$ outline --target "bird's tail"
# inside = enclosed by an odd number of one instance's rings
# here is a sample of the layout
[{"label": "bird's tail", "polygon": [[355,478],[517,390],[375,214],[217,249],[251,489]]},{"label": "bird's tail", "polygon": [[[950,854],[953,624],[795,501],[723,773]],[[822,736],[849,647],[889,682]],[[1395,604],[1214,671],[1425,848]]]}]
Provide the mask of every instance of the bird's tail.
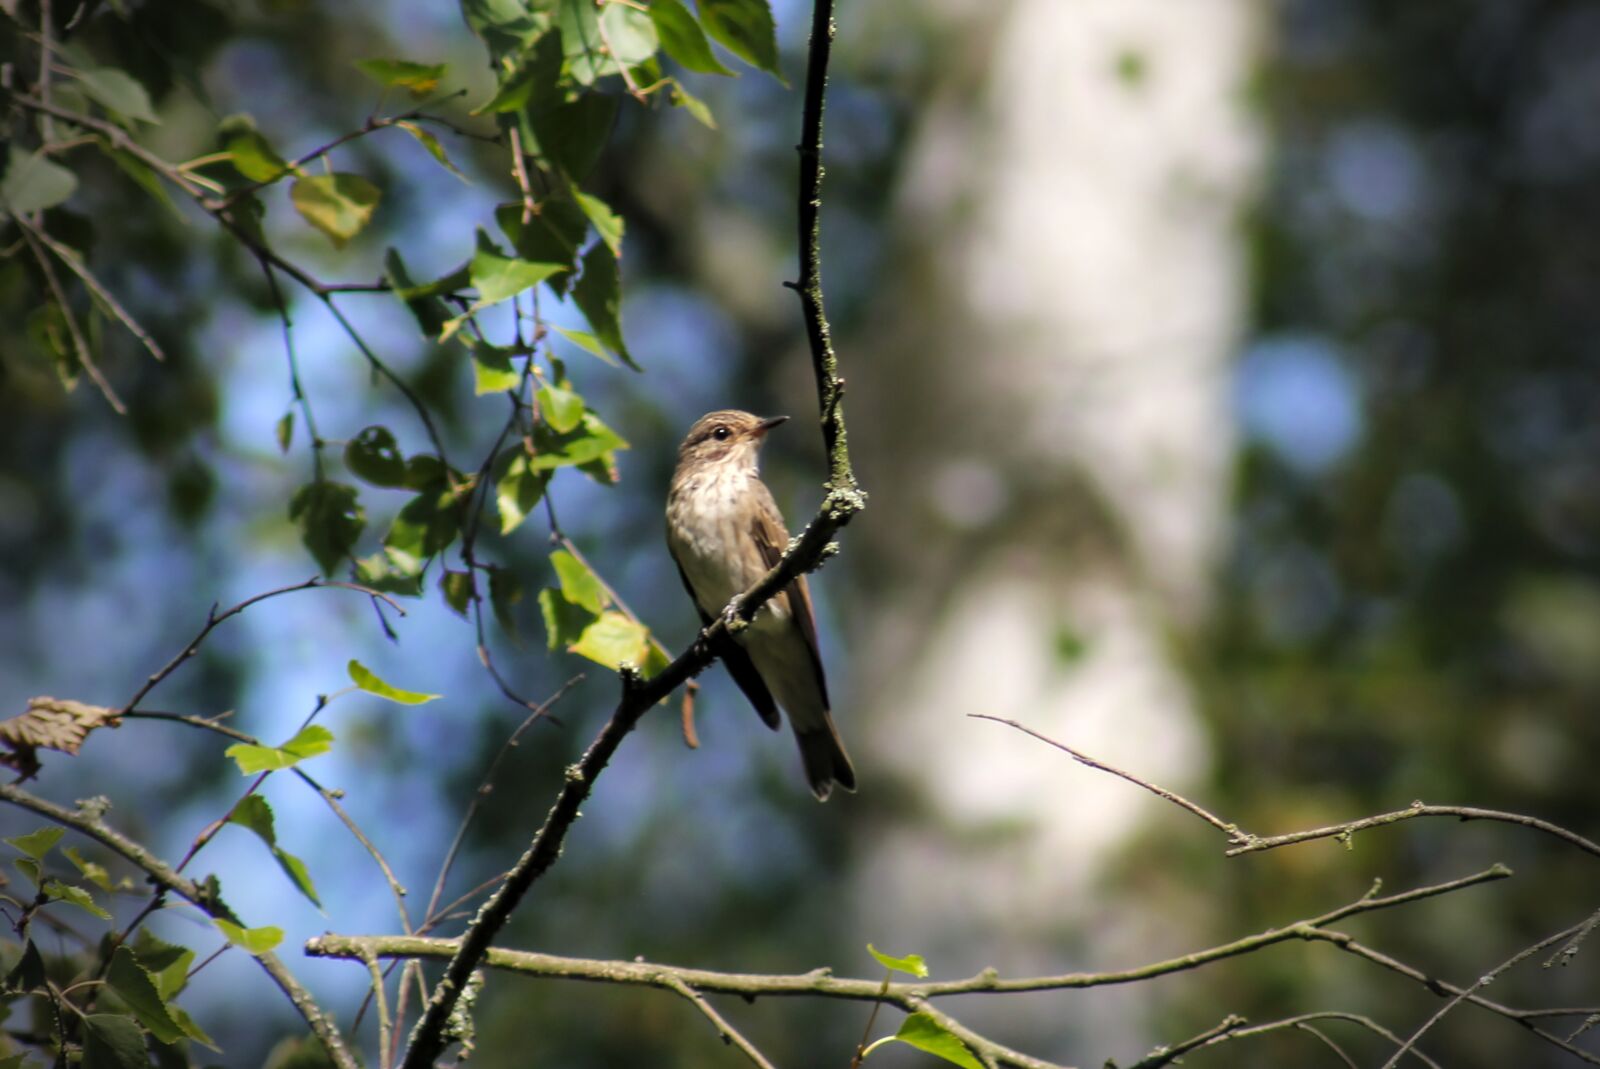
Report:
[{"label": "bird's tail", "polygon": [[796,732],[805,773],[812,790],[819,801],[826,801],[835,783],[852,793],[856,788],[855,772],[830,715],[824,712],[821,725]]}]

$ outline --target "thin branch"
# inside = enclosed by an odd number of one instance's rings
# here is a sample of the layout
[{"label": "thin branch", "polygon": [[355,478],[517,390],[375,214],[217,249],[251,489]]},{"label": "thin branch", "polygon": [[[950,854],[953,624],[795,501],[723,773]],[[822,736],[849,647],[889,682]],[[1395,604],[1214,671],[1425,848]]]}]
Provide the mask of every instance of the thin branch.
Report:
[{"label": "thin branch", "polygon": [[125,415],[128,409],[99,369],[87,340],[84,336],[70,305],[65,291],[38,237],[38,233],[19,216],[12,213],[11,217],[18,225],[19,230],[34,257],[67,327],[78,361],[113,410],[120,415]]},{"label": "thin branch", "polygon": [[[105,824],[95,808],[68,809],[32,795],[13,784],[0,784],[0,799],[38,814],[90,837],[144,871],[156,885],[180,896],[210,917],[240,923],[239,918],[213,891],[184,877],[147,848]],[[256,960],[290,1000],[325,1047],[338,1069],[359,1069],[358,1064],[330,1017],[273,952],[254,955]]]},{"label": "thin branch", "polygon": [[[1320,1011],[1295,1016],[1259,1025],[1235,1028],[1213,1037],[1194,1049],[1217,1046],[1237,1040],[1262,1036],[1273,1032],[1291,1029],[1306,1031],[1330,1048],[1350,1067],[1356,1064],[1339,1046],[1317,1029],[1310,1026],[1312,1021],[1342,1021],[1355,1024],[1397,1046],[1403,1041],[1394,1032],[1368,1016],[1354,1013],[1337,1011]],[[1409,1052],[1430,1069],[1441,1069],[1438,1063],[1419,1050],[1413,1049]],[[1129,1069],[1137,1069],[1147,1064],[1141,1061]]]},{"label": "thin branch", "polygon": [[1267,837],[1248,836],[1245,841],[1227,852],[1227,856],[1231,857],[1324,838],[1347,839],[1356,832],[1422,817],[1450,817],[1465,821],[1479,820],[1506,823],[1538,830],[1562,840],[1595,857],[1600,857],[1600,845],[1561,826],[1530,816],[1474,807],[1443,805],[1428,805],[1418,801],[1405,809],[1319,828]]},{"label": "thin branch", "polygon": [[309,589],[332,588],[351,590],[382,600],[403,617],[406,611],[386,593],[356,583],[325,579],[315,576],[303,582],[282,587],[252,596],[220,613],[214,607],[208,614],[206,622],[190,642],[164,666],[147,678],[131,699],[122,706],[117,715],[126,717],[158,685],[175,672],[182,664],[195,655],[203,643],[220,624],[258,603],[278,596]]},{"label": "thin branch", "polygon": [[1247,1022],[1244,1017],[1231,1013],[1215,1026],[1188,1039],[1170,1046],[1158,1047],[1145,1057],[1132,1065],[1128,1069],[1157,1069],[1175,1062],[1191,1051],[1211,1043],[1243,1027]]},{"label": "thin branch", "polygon": [[57,241],[41,228],[34,227],[24,219],[13,216],[23,229],[30,232],[76,275],[90,291],[157,361],[165,361],[165,353],[154,339],[87,267],[78,252]]},{"label": "thin branch", "polygon": [[688,1001],[712,1023],[724,1043],[735,1046],[755,1065],[763,1069],[777,1069],[746,1037],[736,1029],[698,992],[676,977],[667,980],[667,986]]},{"label": "thin branch", "polygon": [[[1510,870],[1498,865],[1469,876],[1384,897],[1364,897],[1317,916],[1178,957],[1124,970],[1004,979],[992,968],[964,979],[949,981],[894,982],[886,986],[878,979],[835,978],[827,968],[800,974],[756,974],[730,973],[645,962],[594,960],[491,948],[481,960],[491,967],[542,977],[663,987],[669,975],[702,992],[746,996],[817,996],[868,1002],[881,999],[914,1011],[913,1001],[967,994],[1081,989],[1130,983],[1189,970],[1292,940],[1329,940],[1325,926],[1351,916],[1406,905],[1508,877]],[[394,936],[352,936],[325,934],[306,943],[308,955],[365,960],[364,956],[430,959],[458,957],[465,940]]]},{"label": "thin branch", "polygon": [[1068,754],[1076,761],[1088,767],[1109,773],[1134,784],[1184,809],[1231,837],[1236,837],[1242,834],[1236,825],[1225,822],[1200,806],[1167,789],[1145,780],[1133,774],[1090,757],[1073,748],[1040,733],[1014,720],[981,713],[969,713],[970,718],[992,721],[1012,727]]}]

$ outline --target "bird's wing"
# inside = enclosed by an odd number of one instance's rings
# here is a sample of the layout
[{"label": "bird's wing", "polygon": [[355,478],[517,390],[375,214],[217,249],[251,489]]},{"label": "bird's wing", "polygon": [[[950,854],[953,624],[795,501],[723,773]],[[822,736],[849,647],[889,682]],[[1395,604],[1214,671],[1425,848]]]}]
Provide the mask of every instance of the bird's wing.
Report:
[{"label": "bird's wing", "polygon": [[[767,726],[774,731],[780,728],[781,720],[774,698],[744,648],[734,641],[724,638],[718,645],[716,651],[731,676]],[[699,604],[699,600],[683,568],[678,565],[680,578],[699,614],[703,627],[712,625],[713,619]]]},{"label": "bird's wing", "polygon": [[[806,579],[802,574],[775,596],[774,600],[788,599],[789,614],[798,626],[808,649],[824,708],[831,708],[820,653],[812,606]],[[768,508],[754,510],[753,535],[769,569],[776,565],[783,555],[789,540],[779,518],[781,514],[764,484],[757,483],[760,493],[765,495]]]}]

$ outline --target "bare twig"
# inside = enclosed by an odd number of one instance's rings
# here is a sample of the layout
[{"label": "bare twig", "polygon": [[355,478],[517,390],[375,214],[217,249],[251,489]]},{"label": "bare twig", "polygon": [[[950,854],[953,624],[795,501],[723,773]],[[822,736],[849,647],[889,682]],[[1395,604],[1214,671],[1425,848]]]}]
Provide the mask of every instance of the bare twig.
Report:
[{"label": "bare twig", "polygon": [[1479,820],[1506,823],[1538,830],[1562,840],[1593,856],[1600,857],[1600,845],[1567,829],[1535,817],[1475,807],[1444,805],[1429,805],[1418,801],[1405,809],[1319,828],[1267,837],[1248,836],[1242,843],[1226,853],[1231,857],[1324,838],[1347,839],[1356,832],[1422,817],[1450,817],[1465,821]]},{"label": "bare twig", "polygon": [[124,307],[87,267],[78,252],[57,241],[44,230],[36,227],[19,217],[14,217],[24,230],[30,232],[79,278],[88,289],[106,308],[145,348],[156,361],[165,361],[165,353],[150,334]]},{"label": "bare twig", "polygon": [[737,1047],[755,1065],[763,1069],[775,1069],[772,1063],[745,1037],[726,1020],[701,994],[677,977],[671,977],[665,982],[667,986],[688,1001],[712,1023],[723,1042]]},{"label": "bare twig", "polygon": [[65,291],[39,239],[38,231],[13,213],[10,217],[18,224],[19,230],[34,256],[43,277],[60,311],[73,344],[74,351],[80,364],[114,411],[124,416],[128,409],[97,366],[90,345],[84,336],[70,305]]}]

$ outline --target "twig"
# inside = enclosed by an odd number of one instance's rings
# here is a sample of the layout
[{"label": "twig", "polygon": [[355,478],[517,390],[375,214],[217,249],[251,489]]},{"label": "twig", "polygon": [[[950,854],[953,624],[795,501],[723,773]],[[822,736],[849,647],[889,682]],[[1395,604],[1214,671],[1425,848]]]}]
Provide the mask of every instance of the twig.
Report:
[{"label": "twig", "polygon": [[313,577],[303,582],[282,587],[252,596],[220,613],[213,607],[201,629],[185,647],[165,665],[146,679],[130,700],[122,706],[117,715],[125,716],[132,712],[149,693],[196,653],[201,645],[220,624],[258,603],[278,596],[309,589],[330,588],[352,590],[383,601],[403,617],[406,611],[386,593],[356,583]]},{"label": "twig", "polygon": [[323,452],[324,442],[318,429],[308,396],[303,388],[292,333],[292,321],[288,306],[271,262],[258,253],[256,259],[264,275],[282,326],[282,334],[289,374],[292,400],[299,408],[303,417],[311,446],[314,479],[320,481],[324,475]]},{"label": "twig", "polygon": [[65,264],[145,348],[157,362],[166,360],[164,352],[153,338],[86,266],[76,251],[57,241],[41,228],[37,228],[20,217],[14,217],[23,229],[30,232]]},{"label": "twig", "polygon": [[772,1063],[745,1037],[726,1020],[703,996],[677,977],[671,977],[665,982],[667,986],[688,1001],[712,1023],[723,1042],[737,1047],[754,1064],[762,1069],[775,1069]]},{"label": "twig", "polygon": [[[1343,1021],[1355,1024],[1397,1046],[1401,1043],[1400,1036],[1368,1016],[1354,1013],[1337,1011],[1320,1011],[1295,1016],[1259,1025],[1235,1028],[1214,1036],[1194,1049],[1216,1046],[1242,1039],[1251,1038],[1292,1028],[1310,1033],[1327,1046],[1350,1067],[1354,1068],[1356,1064],[1342,1048],[1309,1023],[1315,1021]],[[1438,1063],[1419,1050],[1413,1049],[1409,1053],[1431,1069],[1441,1069]],[[1139,1069],[1147,1063],[1140,1062],[1129,1069]]]},{"label": "twig", "polygon": [[115,412],[120,415],[126,415],[126,407],[96,364],[90,347],[69,304],[67,296],[38,238],[36,231],[19,216],[12,214],[11,218],[18,223],[19,230],[33,255],[61,313],[71,338],[78,361]]},{"label": "twig", "polygon": [[1418,801],[1406,809],[1319,828],[1267,837],[1250,836],[1243,842],[1226,853],[1231,857],[1324,838],[1346,839],[1355,832],[1422,817],[1452,817],[1463,821],[1480,820],[1513,824],[1541,831],[1560,839],[1596,857],[1600,857],[1600,845],[1563,827],[1531,816],[1474,807],[1443,805],[1428,805]]},{"label": "twig", "polygon": [[1144,1058],[1132,1065],[1128,1069],[1157,1069],[1179,1060],[1184,1054],[1213,1042],[1222,1037],[1243,1027],[1247,1022],[1244,1017],[1231,1013],[1215,1026],[1188,1039],[1170,1046],[1159,1047]]},{"label": "twig", "polygon": [[1188,811],[1231,837],[1241,834],[1237,826],[1223,821],[1205,809],[1175,793],[1119,768],[1101,762],[1013,720],[982,713],[968,713],[969,717],[1004,724],[1033,737],[1068,754],[1076,761],[1088,767],[1109,773],[1134,784]]}]

